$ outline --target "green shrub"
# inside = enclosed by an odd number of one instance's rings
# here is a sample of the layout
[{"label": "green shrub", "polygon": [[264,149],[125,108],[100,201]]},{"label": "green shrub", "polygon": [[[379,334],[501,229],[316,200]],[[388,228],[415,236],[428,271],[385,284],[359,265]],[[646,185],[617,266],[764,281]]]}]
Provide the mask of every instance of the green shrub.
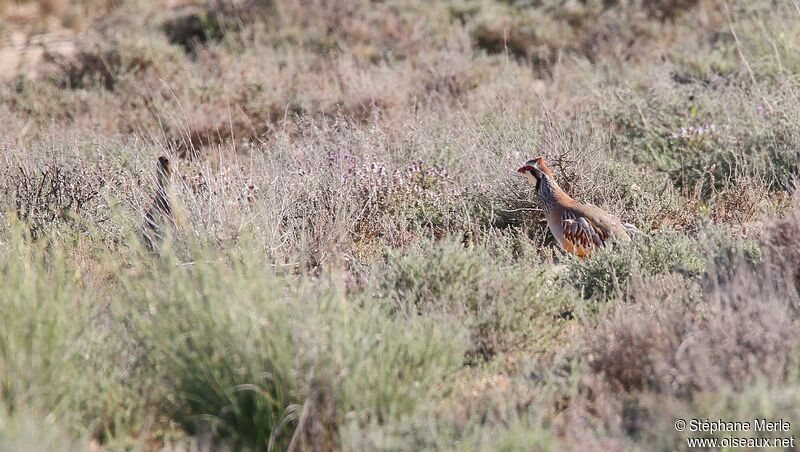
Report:
[{"label": "green shrub", "polygon": [[4,451],[51,450],[78,451],[87,449],[88,445],[81,441],[76,441],[69,431],[60,425],[52,425],[45,421],[46,415],[41,412],[18,407],[13,410],[8,410],[0,403],[0,446]]},{"label": "green shrub", "polygon": [[10,241],[0,244],[0,273],[3,283],[0,287],[0,400],[10,406],[47,406],[57,411],[70,393],[64,385],[80,373],[83,337],[91,317],[98,307],[92,303],[94,297],[81,280],[80,271],[67,265],[65,252],[57,247],[48,254],[43,246],[30,245],[23,237],[22,228],[11,228]]},{"label": "green shrub", "polygon": [[109,428],[113,418],[127,427],[143,420],[145,416],[127,411],[125,407],[141,407],[147,401],[130,398],[135,391],[121,386],[118,347],[125,348],[124,331],[113,332],[107,329],[108,316],[102,294],[85,274],[91,265],[76,265],[72,259],[84,246],[101,255],[99,249],[83,243],[75,231],[45,236],[40,241],[32,242],[22,225],[3,223],[0,244],[0,338],[0,415],[9,426],[26,423],[26,414],[44,413],[61,427],[63,433],[74,438],[100,436]]},{"label": "green shrub", "polygon": [[265,447],[269,444],[288,445],[295,427],[301,398],[298,377],[293,371],[297,352],[292,336],[291,299],[283,294],[277,279],[259,273],[254,261],[208,260],[212,256],[205,256],[187,267],[168,257],[156,262],[157,267],[146,278],[126,281],[126,297],[139,313],[132,314],[137,321],[134,329],[152,362],[153,370],[171,390],[172,396],[164,410],[191,432],[211,431],[217,435],[251,447]]},{"label": "green shrub", "polygon": [[453,374],[461,365],[464,352],[463,327],[450,318],[437,316],[422,319],[416,316],[390,315],[386,308],[370,297],[364,296],[357,305],[342,298],[334,298],[314,312],[309,320],[315,329],[303,334],[307,358],[310,362],[311,387],[308,392],[319,394],[334,404],[329,420],[341,425],[351,422],[363,425],[396,421],[414,413],[420,404],[440,398],[447,393],[446,387]]},{"label": "green shrub", "polygon": [[651,422],[639,424],[642,431],[638,432],[641,442],[660,449],[674,449],[684,447],[687,437],[721,438],[732,436],[736,438],[771,438],[792,436],[787,432],[763,432],[759,434],[752,432],[717,432],[713,433],[693,432],[676,432],[674,425],[677,419],[719,420],[748,421],[753,429],[754,419],[765,419],[771,421],[795,419],[798,415],[797,402],[800,397],[800,387],[796,381],[789,381],[776,385],[762,380],[755,382],[743,390],[724,388],[714,391],[701,391],[690,401],[671,399],[665,400],[653,394],[645,394],[642,398],[643,416],[649,418]]},{"label": "green shrub", "polygon": [[496,353],[506,353],[520,349],[542,351],[553,345],[552,340],[563,325],[556,320],[562,313],[571,312],[575,294],[553,284],[555,270],[547,265],[525,262],[509,262],[506,255],[494,256],[483,246],[467,247],[451,238],[440,243],[422,242],[418,247],[402,252],[389,252],[386,265],[377,281],[383,297],[387,298],[393,307],[403,312],[418,312],[426,316],[435,313],[444,313],[466,317],[471,334],[467,362],[492,358]]},{"label": "green shrub", "polygon": [[[161,257],[154,272],[126,282],[126,297],[135,307],[135,331],[152,362],[148,365],[159,383],[168,386],[170,395],[162,408],[190,432],[210,431],[220,440],[253,447],[285,447],[314,433],[320,440],[335,442],[338,425],[348,419],[360,422],[383,422],[411,412],[418,402],[436,394],[436,386],[460,364],[460,332],[446,323],[388,316],[386,310],[367,297],[359,304],[347,299],[336,274],[325,274],[318,280],[265,272],[261,258],[255,252],[220,253],[198,250],[193,263],[185,267],[171,258]],[[309,418],[307,412],[312,406],[315,414]]]},{"label": "green shrub", "polygon": [[565,279],[575,285],[587,299],[596,296],[607,298],[615,294],[622,295],[626,293],[627,286],[632,276],[647,277],[671,273],[676,273],[696,278],[705,272],[706,260],[699,247],[699,242],[679,233],[658,231],[651,237],[637,236],[632,243],[618,243],[611,247],[602,249],[585,259],[570,259]]}]

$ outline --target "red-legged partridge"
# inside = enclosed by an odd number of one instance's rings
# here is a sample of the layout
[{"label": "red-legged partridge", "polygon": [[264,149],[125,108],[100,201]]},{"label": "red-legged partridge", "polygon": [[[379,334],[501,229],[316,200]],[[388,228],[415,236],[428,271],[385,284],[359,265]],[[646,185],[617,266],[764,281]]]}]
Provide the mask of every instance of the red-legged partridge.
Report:
[{"label": "red-legged partridge", "polygon": [[539,157],[526,163],[518,171],[534,182],[550,231],[563,249],[582,258],[590,254],[599,247],[607,245],[614,241],[629,241],[631,233],[638,231],[633,225],[621,222],[618,218],[593,205],[582,204],[576,201],[561,189],[543,158]]},{"label": "red-legged partridge", "polygon": [[143,233],[146,245],[151,250],[155,249],[155,241],[160,240],[163,235],[162,227],[165,221],[171,221],[173,213],[168,193],[168,189],[173,172],[173,167],[171,161],[166,157],[163,156],[158,158],[157,164],[155,193],[150,207],[145,214],[145,219]]}]

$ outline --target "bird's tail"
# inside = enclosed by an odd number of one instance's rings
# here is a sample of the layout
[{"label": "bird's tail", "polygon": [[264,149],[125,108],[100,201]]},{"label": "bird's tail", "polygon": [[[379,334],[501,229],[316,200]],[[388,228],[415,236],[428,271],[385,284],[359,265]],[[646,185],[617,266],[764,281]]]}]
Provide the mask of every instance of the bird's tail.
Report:
[{"label": "bird's tail", "polygon": [[632,236],[640,233],[641,231],[634,225],[635,224],[622,222],[622,225],[625,230]]}]

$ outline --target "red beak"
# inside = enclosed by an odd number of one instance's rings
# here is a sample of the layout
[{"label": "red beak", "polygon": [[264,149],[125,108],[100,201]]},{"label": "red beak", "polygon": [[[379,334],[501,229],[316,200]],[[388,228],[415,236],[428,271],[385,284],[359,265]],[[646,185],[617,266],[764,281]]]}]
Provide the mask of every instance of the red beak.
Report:
[{"label": "red beak", "polygon": [[533,170],[533,167],[529,165],[527,165],[522,167],[517,170],[520,173],[525,173]]}]

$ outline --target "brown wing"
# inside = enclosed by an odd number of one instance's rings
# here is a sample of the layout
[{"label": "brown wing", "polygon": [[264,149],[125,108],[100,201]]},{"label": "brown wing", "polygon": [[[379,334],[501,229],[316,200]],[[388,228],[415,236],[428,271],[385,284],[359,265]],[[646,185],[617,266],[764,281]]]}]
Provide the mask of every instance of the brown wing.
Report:
[{"label": "brown wing", "polygon": [[[582,206],[578,209],[565,209],[562,215],[561,221],[566,241],[565,246],[566,250],[582,257],[589,254],[593,249],[607,244],[612,238],[611,228],[614,227],[610,223],[614,218],[605,219],[602,215],[607,215],[603,211],[592,206]],[[594,212],[595,209],[600,212]]]}]

